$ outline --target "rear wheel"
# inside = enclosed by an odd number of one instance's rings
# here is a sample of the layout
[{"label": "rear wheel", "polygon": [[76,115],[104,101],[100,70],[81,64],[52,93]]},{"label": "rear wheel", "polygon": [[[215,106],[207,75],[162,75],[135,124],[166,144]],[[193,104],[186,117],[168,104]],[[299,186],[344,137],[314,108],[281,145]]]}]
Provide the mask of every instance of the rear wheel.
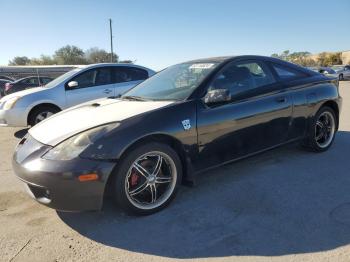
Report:
[{"label": "rear wheel", "polygon": [[339,77],[339,81],[343,81],[344,79],[344,78],[343,74],[340,74]]},{"label": "rear wheel", "polygon": [[33,126],[37,124],[47,118],[60,111],[58,108],[51,106],[40,106],[32,111],[29,116],[28,123],[31,126]]},{"label": "rear wheel", "polygon": [[335,136],[337,123],[337,119],[333,109],[329,107],[322,107],[317,113],[309,129],[309,133],[305,143],[306,147],[307,147],[313,151],[318,152],[322,152],[328,150],[332,144],[334,140]]},{"label": "rear wheel", "polygon": [[125,211],[130,214],[145,215],[154,213],[162,209],[170,203],[174,197],[181,181],[182,175],[182,166],[179,157],[175,151],[167,145],[153,142],[141,146],[128,153],[118,166],[114,179],[113,187],[114,191],[114,197],[118,205]]}]

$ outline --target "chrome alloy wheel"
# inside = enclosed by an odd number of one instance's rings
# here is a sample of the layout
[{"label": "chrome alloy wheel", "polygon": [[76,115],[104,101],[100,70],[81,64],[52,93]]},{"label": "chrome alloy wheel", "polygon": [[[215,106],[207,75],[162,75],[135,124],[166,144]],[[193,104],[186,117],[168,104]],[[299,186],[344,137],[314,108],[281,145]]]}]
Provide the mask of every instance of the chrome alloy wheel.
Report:
[{"label": "chrome alloy wheel", "polygon": [[172,194],[176,186],[177,178],[177,172],[175,164],[172,158],[163,152],[153,151],[155,152],[149,152],[141,156],[135,160],[129,169],[125,181],[125,190],[128,199],[135,207],[146,210],[157,208],[167,201]]},{"label": "chrome alloy wheel", "polygon": [[316,123],[315,128],[315,140],[317,144],[320,148],[326,148],[332,142],[335,132],[335,120],[333,114],[328,111],[324,111],[319,117]]},{"label": "chrome alloy wheel", "polygon": [[40,113],[35,117],[35,124],[37,124],[47,118],[53,115],[55,113],[48,111],[44,111]]}]

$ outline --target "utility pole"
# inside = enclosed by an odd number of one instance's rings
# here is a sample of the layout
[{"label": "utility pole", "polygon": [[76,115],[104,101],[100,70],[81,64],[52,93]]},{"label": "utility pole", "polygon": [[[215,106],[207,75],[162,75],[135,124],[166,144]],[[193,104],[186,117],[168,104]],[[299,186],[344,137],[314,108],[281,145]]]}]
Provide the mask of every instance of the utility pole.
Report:
[{"label": "utility pole", "polygon": [[110,31],[110,37],[111,53],[111,63],[115,62],[113,60],[113,41],[112,26],[112,19],[109,19]]}]

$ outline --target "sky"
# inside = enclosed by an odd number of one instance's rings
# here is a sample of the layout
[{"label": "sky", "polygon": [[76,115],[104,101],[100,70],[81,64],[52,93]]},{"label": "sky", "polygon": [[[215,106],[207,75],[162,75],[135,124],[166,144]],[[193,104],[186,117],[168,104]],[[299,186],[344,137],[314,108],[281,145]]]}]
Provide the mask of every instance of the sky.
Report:
[{"label": "sky", "polygon": [[350,14],[350,0],[286,0],[243,0],[239,1],[231,0],[113,0],[0,0],[1,17],[0,34],[0,65],[5,65],[15,56],[38,57],[42,54],[51,55],[59,48],[68,44],[77,46],[85,50],[93,46],[110,50],[109,27],[108,18],[113,19],[114,50],[122,60],[130,59],[139,64],[158,70],[173,64],[193,59],[206,57],[247,54],[269,55],[287,50],[293,51],[308,51],[314,53],[325,51],[335,51],[350,50],[349,18]]}]

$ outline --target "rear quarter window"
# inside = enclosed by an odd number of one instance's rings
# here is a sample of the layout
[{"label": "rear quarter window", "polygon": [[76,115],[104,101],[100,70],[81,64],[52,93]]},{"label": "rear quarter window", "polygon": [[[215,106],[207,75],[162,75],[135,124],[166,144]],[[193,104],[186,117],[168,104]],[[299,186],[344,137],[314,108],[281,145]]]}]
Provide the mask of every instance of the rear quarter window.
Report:
[{"label": "rear quarter window", "polygon": [[279,79],[285,81],[297,79],[305,77],[309,76],[307,74],[303,72],[288,66],[282,65],[283,64],[272,63],[272,66],[277,75]]}]

